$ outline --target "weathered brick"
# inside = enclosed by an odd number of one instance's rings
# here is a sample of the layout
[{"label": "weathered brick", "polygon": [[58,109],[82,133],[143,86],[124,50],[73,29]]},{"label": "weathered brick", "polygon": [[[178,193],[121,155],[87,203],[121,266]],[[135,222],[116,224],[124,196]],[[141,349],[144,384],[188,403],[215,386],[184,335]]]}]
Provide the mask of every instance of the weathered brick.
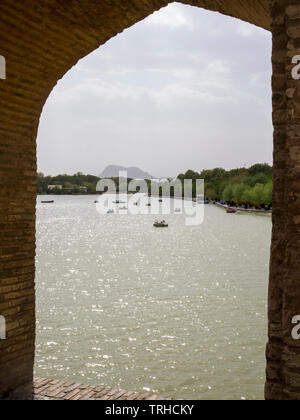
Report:
[{"label": "weathered brick", "polygon": [[[0,53],[6,57],[8,65],[6,81],[1,81],[0,98],[0,313],[4,310],[9,318],[9,341],[0,343],[0,394],[32,380],[34,344],[34,279],[36,176],[36,138],[40,116],[45,102],[56,83],[79,60],[122,31],[170,2],[166,0],[104,0],[97,2],[90,0],[71,0],[66,3],[59,0],[27,0],[21,1],[7,0],[0,3]],[[300,47],[299,2],[292,0],[182,0],[182,3],[198,6],[242,19],[266,29],[271,29],[273,34],[273,83],[274,161],[274,191],[273,238],[271,256],[269,312],[270,337],[269,352],[268,382],[266,388],[267,398],[285,398],[298,395],[299,378],[286,368],[282,355],[283,349],[291,345],[286,336],[289,313],[297,309],[299,289],[292,295],[288,293],[299,276],[299,252],[295,252],[294,244],[300,236],[298,220],[298,204],[294,197],[293,180],[300,175],[300,154],[298,144],[290,142],[291,138],[299,138],[300,107],[296,81],[291,80],[291,57]],[[70,398],[80,398],[80,393],[75,390],[68,394]],[[139,394],[131,394],[131,398],[137,398]],[[101,398],[110,398],[105,394]]]}]

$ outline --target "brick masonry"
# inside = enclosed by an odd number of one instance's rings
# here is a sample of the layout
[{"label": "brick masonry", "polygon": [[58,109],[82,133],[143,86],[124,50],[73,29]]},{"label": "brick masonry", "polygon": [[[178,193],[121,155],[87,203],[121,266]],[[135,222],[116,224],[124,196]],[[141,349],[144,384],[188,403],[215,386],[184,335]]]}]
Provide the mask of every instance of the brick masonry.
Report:
[{"label": "brick masonry", "polygon": [[272,0],[270,4],[273,39],[273,78],[272,82],[273,94],[274,154],[274,193],[273,230],[271,256],[269,296],[269,342],[267,348],[267,372],[266,399],[300,399],[300,341],[293,340],[291,334],[293,317],[300,314],[300,259],[299,255],[300,245],[300,80],[292,79],[292,58],[300,53],[300,1],[287,0]]},{"label": "brick masonry", "polygon": [[[70,0],[63,2],[59,0],[25,0],[18,2],[11,0],[1,0],[0,5],[0,55],[6,58],[6,80],[0,79],[0,314],[7,318],[7,340],[0,340],[0,394],[5,394],[33,381],[34,346],[35,340],[35,213],[36,191],[36,137],[41,113],[45,102],[56,83],[79,60],[125,29],[167,4],[169,0]],[[266,395],[267,399],[300,399],[300,343],[291,339],[291,318],[300,313],[300,184],[300,82],[291,77],[291,57],[300,53],[300,0],[181,0],[184,3],[220,12],[250,22],[273,32],[273,111],[274,133],[274,205],[270,276],[269,309],[269,341],[267,349],[267,374]]]},{"label": "brick masonry", "polygon": [[115,390],[109,387],[102,385],[95,386],[85,385],[73,382],[65,382],[58,380],[44,379],[36,378],[34,381],[33,388],[29,389],[22,389],[9,395],[6,399],[19,400],[17,399],[36,400],[117,400],[134,400],[138,401],[145,400],[151,401],[156,400],[169,400],[171,399],[162,397],[157,394],[133,392],[129,392],[124,390]]},{"label": "brick masonry", "polygon": [[66,383],[58,380],[42,379],[36,379],[34,382],[34,387],[33,398],[38,399],[72,400],[163,400],[167,399],[156,394],[146,393],[130,392],[123,390],[115,390],[109,387],[101,386],[91,386],[74,383]]}]

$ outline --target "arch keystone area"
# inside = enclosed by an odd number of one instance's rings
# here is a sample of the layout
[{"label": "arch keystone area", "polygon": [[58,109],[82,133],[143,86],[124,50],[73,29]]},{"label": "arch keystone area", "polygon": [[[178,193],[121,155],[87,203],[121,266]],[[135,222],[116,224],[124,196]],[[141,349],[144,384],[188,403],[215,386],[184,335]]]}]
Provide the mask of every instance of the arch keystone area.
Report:
[{"label": "arch keystone area", "polygon": [[[0,55],[6,59],[6,79],[0,79],[0,300],[0,315],[6,318],[6,340],[0,340],[0,395],[15,391],[22,385],[32,385],[35,344],[35,214],[36,192],[36,138],[40,116],[45,102],[58,80],[82,58],[119,33],[169,3],[165,0],[69,0],[64,2],[57,0],[25,0],[17,2],[13,0],[2,0],[0,4]],[[295,0],[182,0],[182,3],[216,11],[248,22],[271,31],[273,35],[273,49],[272,53],[273,71],[272,86],[273,94],[274,154],[274,194],[273,231],[271,253],[269,299],[269,341],[267,347],[267,366],[266,399],[300,399],[300,341],[292,338],[293,318],[300,314],[300,80],[292,76],[294,66],[293,57],[300,55],[300,3]]]}]

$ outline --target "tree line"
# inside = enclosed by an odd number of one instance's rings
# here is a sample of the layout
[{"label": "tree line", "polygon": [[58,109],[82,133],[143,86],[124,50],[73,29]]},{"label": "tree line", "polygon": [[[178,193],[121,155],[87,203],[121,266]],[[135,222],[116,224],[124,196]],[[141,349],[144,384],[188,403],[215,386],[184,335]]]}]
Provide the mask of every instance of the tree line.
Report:
[{"label": "tree line", "polygon": [[64,174],[55,176],[46,176],[42,173],[38,173],[37,182],[37,193],[40,194],[97,194],[96,186],[100,178],[93,175],[85,175],[79,171],[77,174],[71,175]]},{"label": "tree line", "polygon": [[272,208],[272,176],[273,168],[266,163],[253,165],[249,168],[239,168],[226,171],[222,168],[217,168],[210,170],[204,170],[199,173],[189,170],[185,174],[181,174],[177,177],[182,180],[187,179],[204,179],[205,183],[205,196],[209,199],[213,201],[225,202],[231,205],[236,205],[248,207],[257,207]]},{"label": "tree line", "polygon": [[[272,167],[266,163],[253,165],[249,168],[239,168],[226,171],[224,168],[218,168],[197,172],[190,170],[183,174],[179,174],[177,178],[184,184],[185,179],[193,180],[193,194],[196,195],[196,179],[204,179],[205,183],[205,197],[213,201],[223,201],[232,205],[263,207],[272,207]],[[60,175],[53,177],[45,175],[41,173],[38,174],[37,189],[37,194],[100,194],[95,189],[100,178],[93,175],[85,175],[80,172],[73,175]],[[119,178],[111,178],[115,181],[118,193],[120,183]],[[146,180],[149,187],[150,187],[151,180]],[[127,179],[128,184],[133,179]]]}]

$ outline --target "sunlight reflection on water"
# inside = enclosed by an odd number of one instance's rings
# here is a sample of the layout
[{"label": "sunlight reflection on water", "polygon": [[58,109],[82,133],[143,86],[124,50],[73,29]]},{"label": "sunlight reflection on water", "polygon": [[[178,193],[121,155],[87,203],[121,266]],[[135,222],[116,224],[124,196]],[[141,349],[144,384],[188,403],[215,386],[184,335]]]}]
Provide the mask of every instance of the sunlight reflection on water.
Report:
[{"label": "sunlight reflection on water", "polygon": [[100,215],[95,211],[94,196],[56,196],[54,205],[41,205],[38,196],[37,217],[37,304],[38,308],[37,345],[35,372],[37,376],[111,386],[136,391],[149,390],[175,398],[188,399],[254,399],[263,398],[266,332],[266,304],[271,224],[270,218],[249,215],[228,215],[221,209],[211,206],[205,207],[205,221],[201,226],[187,227],[183,222],[183,215],[168,215],[169,229],[156,230],[151,226],[155,217],[144,215]]}]

